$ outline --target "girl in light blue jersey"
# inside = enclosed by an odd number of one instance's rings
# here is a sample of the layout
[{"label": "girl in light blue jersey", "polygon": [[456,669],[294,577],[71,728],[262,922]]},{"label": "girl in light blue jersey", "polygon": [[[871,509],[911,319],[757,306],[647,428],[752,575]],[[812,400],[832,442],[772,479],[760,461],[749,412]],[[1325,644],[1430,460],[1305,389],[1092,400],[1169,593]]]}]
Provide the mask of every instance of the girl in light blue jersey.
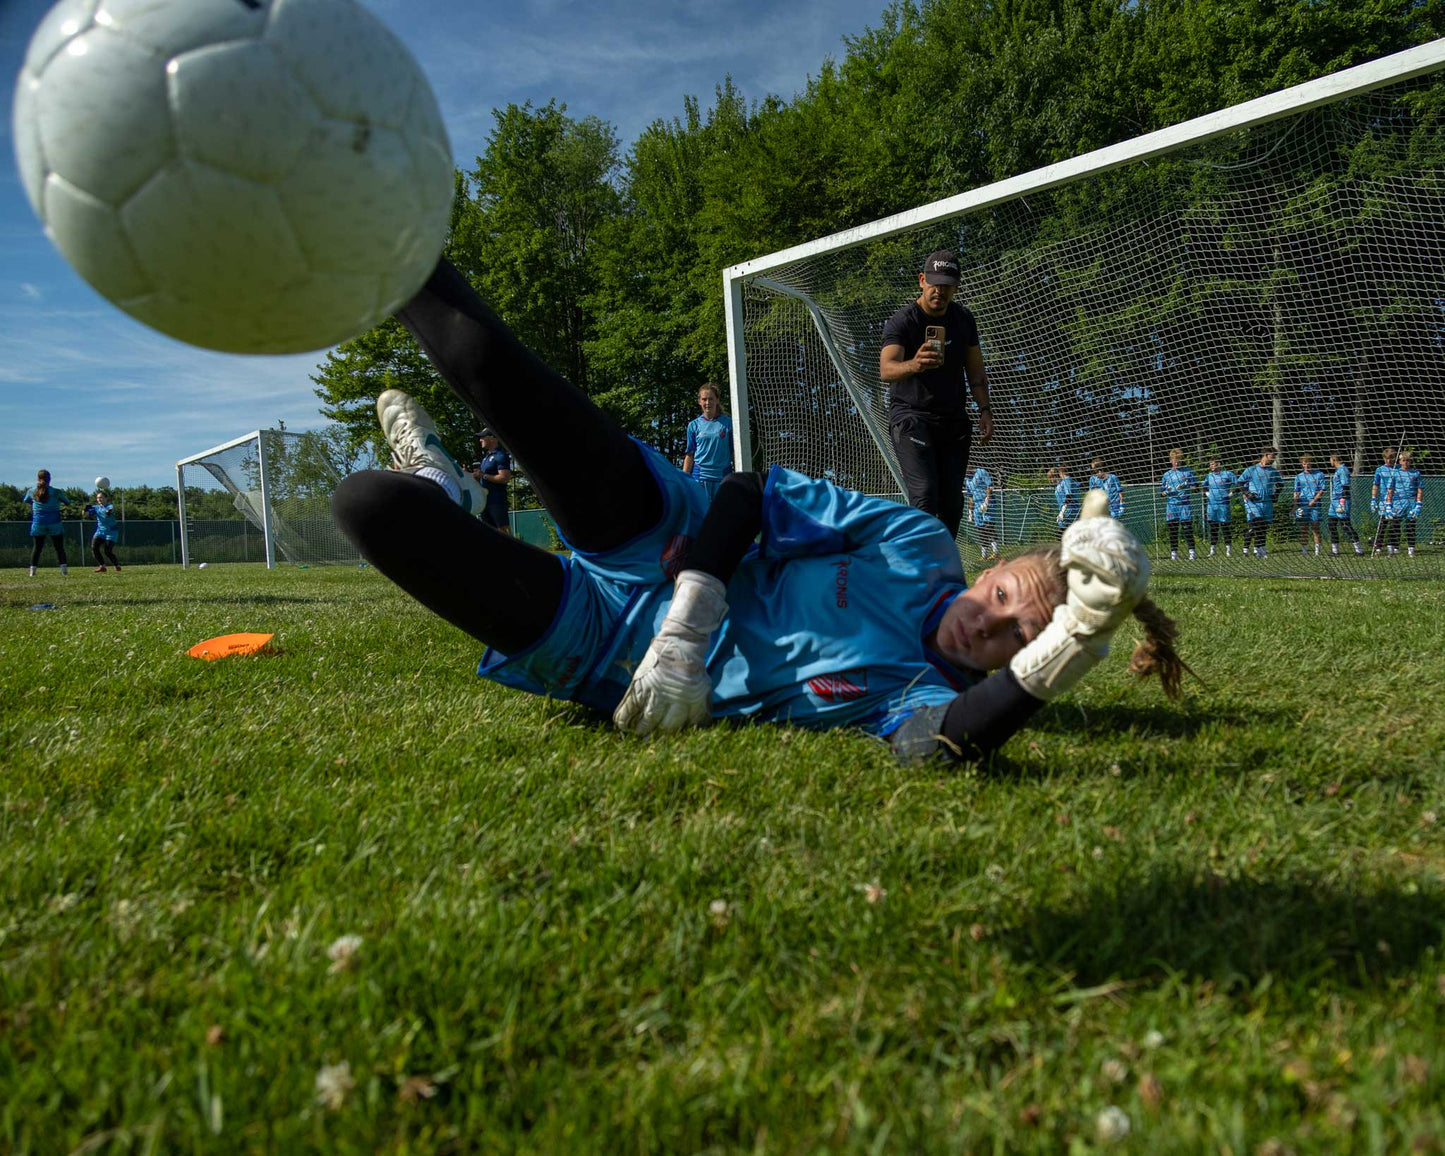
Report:
[{"label": "girl in light blue jersey", "polygon": [[1238,479],[1233,471],[1223,468],[1221,461],[1216,458],[1209,461],[1209,470],[1204,481],[1206,508],[1206,520],[1209,538],[1209,557],[1215,557],[1217,545],[1222,535],[1226,558],[1232,555],[1231,501]]},{"label": "girl in light blue jersey", "polygon": [[1109,471],[1103,459],[1097,458],[1091,462],[1092,473],[1089,480],[1089,490],[1100,489],[1105,492],[1109,505],[1109,516],[1122,520],[1124,513],[1124,501],[1121,483],[1115,474]]},{"label": "girl in light blue jersey", "polygon": [[[390,390],[377,401],[384,431],[404,471],[362,471],[343,480],[333,500],[338,522],[366,560],[438,614],[488,645],[478,673],[506,685],[608,711],[621,729],[642,735],[726,717],[825,727],[852,725],[887,739],[901,756],[975,757],[997,748],[1047,701],[1071,686],[1107,652],[1107,637],[1132,612],[1146,627],[1134,670],[1159,673],[1171,695],[1183,677],[1171,623],[1145,596],[1149,561],[1127,530],[1109,517],[1085,517],[1056,548],[997,564],[968,585],[952,535],[930,514],[775,467],[766,474],[738,473],[723,481],[710,507],[699,486],[652,450],[630,439],[582,394],[522,346],[446,260],[398,315],[454,390],[509,445],[572,551],[566,558],[502,536],[469,517],[437,478],[461,473],[413,401]],[[418,537],[452,544],[445,565],[414,549]]]},{"label": "girl in light blue jersey", "polygon": [[994,480],[988,470],[980,465],[967,482],[966,487],[972,522],[977,536],[981,558],[986,559],[991,555],[998,556],[998,543],[994,512],[995,507]]},{"label": "girl in light blue jersey", "polygon": [[1338,450],[1330,455],[1330,463],[1333,469],[1330,485],[1329,528],[1332,555],[1338,555],[1342,530],[1352,541],[1356,554],[1363,554],[1360,538],[1352,522],[1351,470]]},{"label": "girl in light blue jersey", "polygon": [[1295,519],[1300,525],[1301,554],[1308,555],[1309,536],[1313,534],[1315,555],[1320,554],[1321,540],[1319,530],[1319,523],[1325,503],[1326,483],[1323,473],[1314,467],[1312,455],[1307,453],[1299,458],[1301,469],[1294,480]]},{"label": "girl in light blue jersey", "polygon": [[1267,558],[1266,536],[1273,516],[1273,502],[1281,486],[1279,471],[1273,465],[1277,452],[1276,447],[1268,446],[1261,449],[1259,462],[1241,471],[1239,478],[1240,490],[1244,501],[1247,524],[1244,540],[1244,555],[1248,557],[1253,543],[1254,557]]},{"label": "girl in light blue jersey", "polygon": [[1077,520],[1081,510],[1079,486],[1071,476],[1069,468],[1064,464],[1057,468],[1058,481],[1055,487],[1055,498],[1058,508],[1056,523],[1060,537]]},{"label": "girl in light blue jersey", "polygon": [[35,486],[28,489],[21,500],[31,505],[31,527],[32,548],[28,576],[35,577],[44,544],[48,539],[53,543],[62,576],[68,574],[68,563],[63,538],[63,527],[61,515],[63,495],[50,485],[51,476],[49,470],[39,469]]},{"label": "girl in light blue jersey", "polygon": [[[96,526],[91,543],[93,558],[96,563],[95,572],[105,574],[107,559],[117,573],[121,570],[114,552],[114,545],[118,540],[118,530],[114,505],[110,501],[106,491],[96,490],[92,504],[86,506],[84,512],[95,519]],[[102,550],[107,557],[102,558]]]},{"label": "girl in light blue jersey", "polygon": [[1390,516],[1397,528],[1403,525],[1409,557],[1415,556],[1417,542],[1416,527],[1423,503],[1423,488],[1421,472],[1413,467],[1413,451],[1406,449],[1400,453],[1389,491]]},{"label": "girl in light blue jersey", "polygon": [[1378,517],[1372,547],[1372,556],[1378,555],[1383,548],[1392,554],[1398,553],[1399,527],[1393,518],[1390,502],[1387,495],[1392,487],[1396,465],[1396,447],[1386,445],[1382,450],[1382,464],[1375,469],[1372,482],[1370,510]]},{"label": "girl in light blue jersey", "polygon": [[1177,560],[1181,530],[1187,545],[1189,560],[1195,560],[1196,548],[1192,519],[1192,494],[1198,485],[1197,477],[1191,467],[1185,464],[1183,450],[1176,448],[1170,450],[1169,457],[1171,468],[1165,472],[1161,480],[1161,492],[1166,498],[1166,522],[1169,538],[1171,560]]}]

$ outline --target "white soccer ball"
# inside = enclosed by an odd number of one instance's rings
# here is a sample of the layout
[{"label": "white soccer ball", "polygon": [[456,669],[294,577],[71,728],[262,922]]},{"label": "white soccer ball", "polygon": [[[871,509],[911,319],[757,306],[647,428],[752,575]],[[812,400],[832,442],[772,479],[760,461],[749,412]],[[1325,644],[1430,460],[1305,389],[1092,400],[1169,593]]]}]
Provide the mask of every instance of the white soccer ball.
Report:
[{"label": "white soccer ball", "polygon": [[45,17],[30,42],[15,94],[13,129],[22,184],[47,233],[78,272],[100,293],[134,317],[182,341],[235,353],[285,353],[321,349],[365,331],[412,297],[434,267],[448,226],[454,175],[447,137],[431,87],[402,42],[354,0],[62,0]]},{"label": "white soccer ball", "polygon": [[103,475],[94,478],[94,489],[98,491],[109,491],[111,487],[111,483],[109,478]]},{"label": "white soccer ball", "polygon": [[208,563],[204,562],[198,563],[198,569],[203,570],[208,567]]}]

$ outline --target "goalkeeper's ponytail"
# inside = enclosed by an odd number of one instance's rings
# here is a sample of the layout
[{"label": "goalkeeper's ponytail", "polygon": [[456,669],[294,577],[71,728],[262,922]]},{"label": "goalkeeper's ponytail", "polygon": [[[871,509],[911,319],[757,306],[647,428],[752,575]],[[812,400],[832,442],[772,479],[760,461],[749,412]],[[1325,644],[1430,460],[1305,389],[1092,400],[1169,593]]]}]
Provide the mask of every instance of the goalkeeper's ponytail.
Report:
[{"label": "goalkeeper's ponytail", "polygon": [[1176,700],[1181,697],[1183,674],[1193,672],[1183,661],[1177,651],[1178,625],[1147,596],[1134,608],[1134,615],[1143,627],[1146,636],[1136,644],[1129,665],[1130,672],[1142,678],[1157,675],[1167,696]]}]

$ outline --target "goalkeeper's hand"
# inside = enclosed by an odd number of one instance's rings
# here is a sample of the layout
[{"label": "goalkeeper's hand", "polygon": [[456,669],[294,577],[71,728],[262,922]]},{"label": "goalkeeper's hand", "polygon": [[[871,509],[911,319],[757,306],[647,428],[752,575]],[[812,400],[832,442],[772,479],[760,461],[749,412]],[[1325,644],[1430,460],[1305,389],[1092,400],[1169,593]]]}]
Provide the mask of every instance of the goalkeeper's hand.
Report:
[{"label": "goalkeeper's hand", "polygon": [[1370,512],[1373,514],[1379,514],[1379,503],[1376,498],[1372,498],[1370,502]]},{"label": "goalkeeper's hand", "polygon": [[1410,508],[1407,515],[1409,518],[1414,519],[1418,518],[1422,510],[1422,504],[1420,501],[1416,501]]},{"label": "goalkeeper's hand", "polygon": [[1042,632],[1010,661],[1010,668],[1022,687],[1037,699],[1048,701],[1072,688],[1093,666],[1106,657],[1114,630],[1129,617],[1146,592],[1151,569],[1148,557],[1131,531],[1107,515],[1107,502],[1086,502],[1080,519],[1066,530],[1061,544],[1061,562],[1067,572],[1068,588],[1065,602],[1056,608],[1052,619]]},{"label": "goalkeeper's hand", "polygon": [[711,634],[719,627],[727,610],[724,583],[700,570],[683,570],[676,579],[672,604],[612,718],[619,729],[644,737],[655,731],[669,733],[710,721],[711,682],[705,666]]}]

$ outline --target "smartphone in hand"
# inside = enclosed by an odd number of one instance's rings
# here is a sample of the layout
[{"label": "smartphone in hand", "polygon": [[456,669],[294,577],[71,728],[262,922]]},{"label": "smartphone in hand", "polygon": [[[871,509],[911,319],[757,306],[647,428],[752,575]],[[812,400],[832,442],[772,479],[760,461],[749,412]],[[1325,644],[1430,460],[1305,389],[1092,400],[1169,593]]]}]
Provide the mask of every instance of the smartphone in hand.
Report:
[{"label": "smartphone in hand", "polygon": [[946,332],[943,326],[930,325],[925,327],[925,340],[939,356],[941,363],[944,356],[946,340]]}]

